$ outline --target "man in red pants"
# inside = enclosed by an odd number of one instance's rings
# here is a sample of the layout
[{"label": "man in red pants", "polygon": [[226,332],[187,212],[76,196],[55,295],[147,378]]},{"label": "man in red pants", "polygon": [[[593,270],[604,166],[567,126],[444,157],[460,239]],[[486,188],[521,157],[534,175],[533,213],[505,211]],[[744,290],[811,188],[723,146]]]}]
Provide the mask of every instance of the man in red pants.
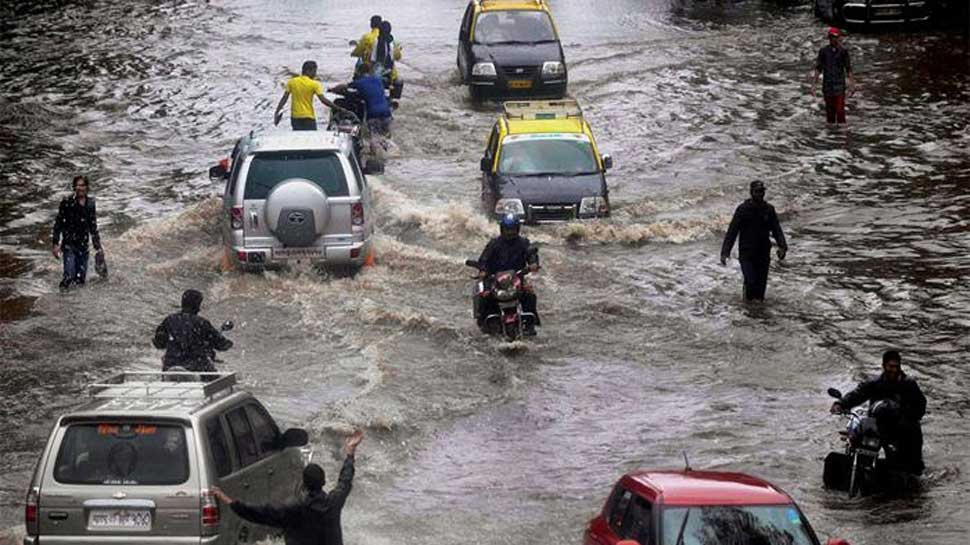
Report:
[{"label": "man in red pants", "polygon": [[840,31],[833,26],[827,33],[829,44],[820,50],[817,57],[811,91],[813,96],[817,96],[817,87],[819,76],[822,76],[822,86],[826,109],[827,122],[832,123],[846,123],[844,107],[847,89],[851,97],[854,85],[849,53],[840,43]]}]

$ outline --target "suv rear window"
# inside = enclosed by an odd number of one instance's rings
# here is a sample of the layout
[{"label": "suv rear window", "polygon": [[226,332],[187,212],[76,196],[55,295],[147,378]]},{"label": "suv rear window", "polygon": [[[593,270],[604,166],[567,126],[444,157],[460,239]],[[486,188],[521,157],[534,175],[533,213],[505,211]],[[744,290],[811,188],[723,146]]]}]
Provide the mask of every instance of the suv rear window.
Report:
[{"label": "suv rear window", "polygon": [[307,151],[288,151],[284,152],[266,152],[254,154],[247,175],[244,199],[266,199],[271,190],[282,181],[293,178],[302,178],[314,182],[329,196],[343,197],[349,195],[347,183],[339,156],[333,152]]},{"label": "suv rear window", "polygon": [[185,483],[190,475],[184,428],[175,424],[129,423],[82,423],[70,425],[65,433],[57,456],[54,477],[58,482],[67,484],[146,485],[170,485]]}]

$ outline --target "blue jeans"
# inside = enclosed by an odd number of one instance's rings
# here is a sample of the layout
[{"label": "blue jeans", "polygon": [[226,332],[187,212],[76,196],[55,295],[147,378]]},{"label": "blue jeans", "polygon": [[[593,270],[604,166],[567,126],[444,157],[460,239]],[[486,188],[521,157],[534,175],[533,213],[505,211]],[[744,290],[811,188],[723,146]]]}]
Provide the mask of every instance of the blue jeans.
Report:
[{"label": "blue jeans", "polygon": [[84,284],[85,282],[89,255],[87,247],[62,246],[63,268],[63,279],[60,285],[62,288],[66,288],[73,284]]}]

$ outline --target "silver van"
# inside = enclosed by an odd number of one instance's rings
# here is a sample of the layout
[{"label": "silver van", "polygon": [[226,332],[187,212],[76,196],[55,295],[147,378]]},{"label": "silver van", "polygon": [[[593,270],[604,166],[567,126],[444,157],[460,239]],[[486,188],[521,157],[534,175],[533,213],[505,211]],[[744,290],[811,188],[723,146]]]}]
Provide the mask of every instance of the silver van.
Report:
[{"label": "silver van", "polygon": [[344,132],[320,130],[251,134],[238,141],[230,159],[210,168],[210,178],[226,180],[223,199],[222,241],[231,263],[244,270],[259,270],[280,267],[292,262],[310,262],[340,273],[352,274],[363,265],[370,252],[374,226],[371,196],[366,177],[354,151],[352,136]]},{"label": "silver van", "polygon": [[90,544],[230,544],[254,542],[266,536],[269,529],[240,519],[225,504],[220,506],[209,490],[215,484],[242,501],[258,503],[280,502],[293,497],[299,489],[303,467],[311,454],[305,447],[308,433],[298,428],[282,432],[262,404],[249,393],[235,390],[236,376],[232,373],[203,374],[205,381],[176,382],[190,373],[124,372],[100,384],[90,385],[91,402],[57,420],[35,469],[26,500],[25,513],[26,530],[25,545]]}]

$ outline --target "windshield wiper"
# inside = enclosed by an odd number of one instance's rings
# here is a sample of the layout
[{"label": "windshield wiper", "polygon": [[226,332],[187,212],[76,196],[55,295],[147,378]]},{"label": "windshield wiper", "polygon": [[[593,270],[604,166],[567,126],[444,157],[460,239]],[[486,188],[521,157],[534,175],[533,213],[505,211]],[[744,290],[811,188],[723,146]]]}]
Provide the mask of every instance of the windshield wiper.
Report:
[{"label": "windshield wiper", "polygon": [[533,41],[511,40],[507,40],[503,41],[498,41],[481,43],[481,45],[531,45],[537,43]]},{"label": "windshield wiper", "polygon": [[597,171],[590,171],[588,172],[581,172],[565,173],[562,175],[567,176],[573,177],[580,176],[585,176],[599,174],[599,172]]},{"label": "windshield wiper", "polygon": [[688,508],[681,525],[679,531],[675,545],[684,545],[684,534],[689,517],[690,516],[691,508]]}]

